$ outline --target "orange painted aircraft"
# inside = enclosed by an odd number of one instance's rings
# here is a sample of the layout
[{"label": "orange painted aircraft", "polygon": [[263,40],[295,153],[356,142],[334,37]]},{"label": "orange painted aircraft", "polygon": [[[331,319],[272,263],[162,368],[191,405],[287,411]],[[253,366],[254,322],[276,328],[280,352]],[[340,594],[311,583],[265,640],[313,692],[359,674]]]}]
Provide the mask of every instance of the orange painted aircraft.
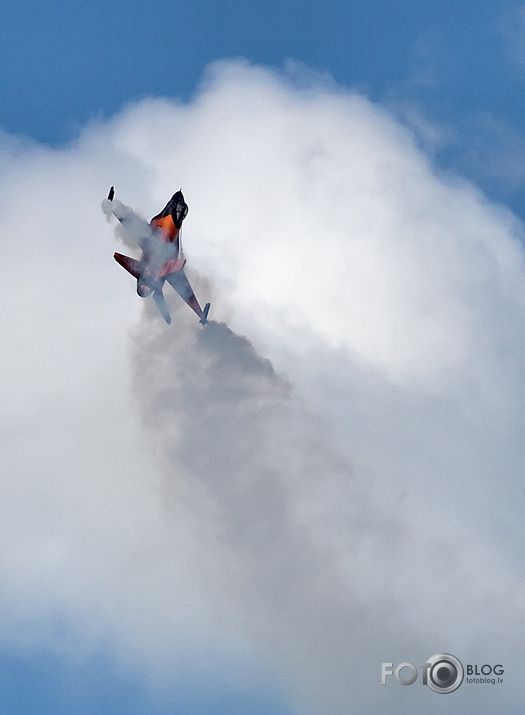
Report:
[{"label": "orange painted aircraft", "polygon": [[206,325],[210,302],[202,309],[184,272],[186,260],[181,256],[180,233],[182,223],[188,212],[188,208],[181,190],[177,191],[159,214],[152,218],[149,224],[143,222],[128,209],[118,202],[113,203],[115,191],[112,186],[108,195],[108,201],[112,203],[109,211],[115,215],[125,228],[133,226],[132,234],[142,250],[141,259],[135,259],[120,253],[114,253],[115,260],[137,279],[137,292],[139,296],[145,298],[152,295],[157,307],[168,324],[172,321],[162,291],[166,280],[198,316],[201,324]]}]

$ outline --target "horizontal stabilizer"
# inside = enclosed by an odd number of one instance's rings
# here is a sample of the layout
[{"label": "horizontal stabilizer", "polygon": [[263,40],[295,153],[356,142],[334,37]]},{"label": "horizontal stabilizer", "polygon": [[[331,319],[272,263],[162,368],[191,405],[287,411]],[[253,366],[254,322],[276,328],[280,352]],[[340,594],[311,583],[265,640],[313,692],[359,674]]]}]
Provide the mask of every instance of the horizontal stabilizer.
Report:
[{"label": "horizontal stabilizer", "polygon": [[159,310],[166,322],[166,323],[171,324],[171,319],[164,296],[162,290],[155,290],[153,294],[153,299]]},{"label": "horizontal stabilizer", "polygon": [[164,277],[170,274],[181,270],[186,265],[186,260],[178,257],[169,259],[163,264],[159,272],[159,277]]},{"label": "horizontal stabilizer", "polygon": [[139,265],[139,261],[135,259],[116,252],[114,255],[114,259],[133,276],[136,278],[138,278],[140,274]]}]

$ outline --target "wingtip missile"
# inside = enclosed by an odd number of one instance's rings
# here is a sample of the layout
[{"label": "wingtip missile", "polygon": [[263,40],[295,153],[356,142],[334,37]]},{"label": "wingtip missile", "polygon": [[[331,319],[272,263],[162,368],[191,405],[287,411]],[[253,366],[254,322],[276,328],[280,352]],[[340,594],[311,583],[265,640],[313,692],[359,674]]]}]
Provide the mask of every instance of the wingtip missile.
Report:
[{"label": "wingtip missile", "polygon": [[205,305],[202,316],[199,322],[204,326],[208,321],[207,319],[211,304],[209,302]]},{"label": "wingtip missile", "polygon": [[108,195],[108,200],[113,201],[115,193],[115,187],[113,186],[111,186]]}]

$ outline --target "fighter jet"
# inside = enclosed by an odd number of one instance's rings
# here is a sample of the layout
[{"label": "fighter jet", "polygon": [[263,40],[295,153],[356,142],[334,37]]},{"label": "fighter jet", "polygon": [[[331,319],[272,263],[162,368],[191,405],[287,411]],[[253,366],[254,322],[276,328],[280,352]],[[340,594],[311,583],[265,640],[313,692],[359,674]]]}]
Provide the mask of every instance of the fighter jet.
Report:
[{"label": "fighter jet", "polygon": [[118,263],[137,279],[137,294],[144,299],[151,295],[160,312],[169,325],[171,319],[163,293],[164,282],[168,282],[197,315],[201,324],[206,325],[210,302],[202,309],[184,272],[186,261],[181,254],[180,233],[182,223],[188,212],[188,208],[181,190],[175,193],[161,212],[152,218],[149,224],[141,219],[119,201],[114,201],[115,190],[112,185],[106,201],[101,204],[106,213],[115,215],[142,249],[141,259],[137,259],[115,252],[114,257]]}]

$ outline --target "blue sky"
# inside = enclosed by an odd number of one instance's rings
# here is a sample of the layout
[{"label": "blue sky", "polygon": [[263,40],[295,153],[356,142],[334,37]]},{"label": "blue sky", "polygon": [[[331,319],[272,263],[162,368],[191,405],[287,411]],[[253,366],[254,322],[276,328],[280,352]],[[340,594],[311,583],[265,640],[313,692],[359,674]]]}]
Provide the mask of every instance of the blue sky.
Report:
[{"label": "blue sky", "polygon": [[525,210],[521,176],[510,177],[495,169],[491,152],[515,153],[521,149],[524,130],[521,101],[524,83],[522,39],[523,21],[519,3],[502,1],[470,3],[403,0],[394,4],[386,0],[349,2],[333,0],[321,5],[303,0],[258,3],[255,7],[237,0],[221,5],[203,1],[184,3],[155,0],[146,7],[138,3],[89,3],[72,9],[70,3],[34,2],[27,0],[6,6],[1,30],[2,52],[0,83],[3,98],[0,123],[6,131],[27,134],[39,141],[55,144],[71,140],[92,117],[109,117],[129,102],[148,96],[164,96],[188,99],[199,85],[206,64],[215,59],[240,56],[265,65],[280,68],[289,57],[329,73],[340,85],[358,89],[374,100],[413,106],[429,121],[447,128],[451,134],[447,142],[436,149],[437,158],[445,168],[452,168],[481,182],[484,189],[523,214]]},{"label": "blue sky", "polygon": [[[525,5],[515,2],[348,0],[265,2],[96,2],[78,3],[18,0],[3,9],[0,50],[0,210],[8,280],[23,273],[23,283],[7,283],[1,331],[13,349],[3,355],[2,456],[0,578],[0,714],[57,713],[336,715],[367,707],[396,712],[422,712],[425,707],[494,712],[503,704],[507,712],[521,712],[519,677],[504,692],[462,687],[450,700],[421,690],[377,685],[382,660],[420,661],[443,647],[466,659],[513,659],[523,591],[523,366],[525,157]],[[113,230],[98,209],[108,186],[147,217],[160,210],[174,181],[188,189],[190,211],[185,239],[200,295],[211,291],[216,320],[227,320],[235,331],[204,340],[179,314],[167,334],[147,307],[143,315],[125,276],[112,270]],[[29,195],[38,226],[30,232],[20,219]],[[272,208],[271,262],[267,252],[268,206]],[[452,604],[451,624],[443,614],[443,603]],[[290,452],[289,433],[301,454]]]},{"label": "blue sky", "polygon": [[[515,5],[504,2],[469,4],[403,1],[394,4],[387,2],[327,2],[323,6],[303,1],[261,3],[252,8],[239,1],[217,6],[208,2],[179,3],[154,1],[147,8],[135,3],[99,3],[72,10],[70,3],[20,3],[7,6],[2,29],[2,91],[5,97],[1,119],[7,130],[24,131],[43,141],[61,141],[74,134],[76,122],[81,124],[98,113],[111,114],[128,101],[152,95],[188,97],[196,89],[206,63],[219,58],[240,56],[277,68],[289,57],[315,68],[325,69],[342,85],[362,87],[376,99],[390,92],[421,92],[421,97],[441,119],[448,112],[454,119],[476,111],[492,111],[520,123],[519,84],[523,79],[507,60],[500,25]],[[413,86],[414,78],[426,70],[432,75],[430,87]]]}]

